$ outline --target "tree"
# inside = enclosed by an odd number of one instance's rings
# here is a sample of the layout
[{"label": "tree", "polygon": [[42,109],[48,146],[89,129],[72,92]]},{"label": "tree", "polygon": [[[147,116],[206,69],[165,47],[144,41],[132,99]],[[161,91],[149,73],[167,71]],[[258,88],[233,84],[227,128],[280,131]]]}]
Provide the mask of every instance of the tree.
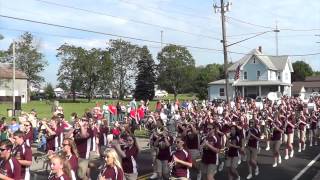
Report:
[{"label": "tree", "polygon": [[48,98],[50,100],[54,99],[55,95],[54,90],[51,84],[49,82],[44,89],[44,91],[46,98]]},{"label": "tree", "polygon": [[[44,55],[40,52],[39,51],[39,43],[35,42],[34,37],[31,33],[27,32],[20,37],[18,41],[16,41],[16,67],[21,70],[27,75],[28,79],[28,83],[27,84],[29,90],[31,84],[32,85],[39,85],[42,81],[43,83],[44,79],[40,74],[48,64],[46,60],[44,59]],[[13,45],[12,42],[6,54],[7,54],[12,57],[12,51]],[[5,58],[6,62],[11,61],[12,61],[12,58]]]},{"label": "tree", "polygon": [[216,80],[221,79],[221,74],[223,74],[223,65],[217,64],[208,64],[208,65],[204,67],[202,66],[196,68],[197,70],[197,74],[195,80],[193,84],[195,94],[196,92],[199,99],[207,99],[208,95],[208,83]]},{"label": "tree", "polygon": [[70,89],[73,94],[73,100],[75,100],[75,91],[83,91],[85,92],[89,102],[90,102],[93,95],[96,90],[100,87],[105,87],[108,85],[100,83],[110,80],[111,68],[112,63],[108,52],[93,48],[94,49],[88,50],[84,49],[80,47],[76,47],[72,45],[65,44],[59,47],[57,57],[61,59],[62,62],[59,68],[58,75],[58,80],[61,84],[65,84],[70,87]]},{"label": "tree", "polygon": [[132,88],[136,72],[137,72],[137,67],[136,69],[138,59],[139,57],[139,48],[137,45],[133,45],[129,42],[121,40],[110,40],[110,47],[108,48],[113,64],[113,68],[112,72],[113,78],[113,87],[118,91],[119,95],[119,99],[123,99],[125,94],[129,92]]},{"label": "tree", "polygon": [[139,56],[138,64],[137,66],[138,70],[138,74],[136,78],[134,96],[137,100],[152,100],[155,94],[155,89],[154,91],[156,79],[155,68],[155,63],[147,47],[143,46],[140,51]]},{"label": "tree", "polygon": [[75,93],[76,91],[80,91],[81,87],[81,82],[82,80],[79,74],[80,72],[79,62],[80,60],[78,59],[84,58],[85,54],[85,50],[83,49],[84,48],[72,46],[74,45],[62,44],[57,50],[58,52],[56,56],[61,60],[61,63],[58,70],[58,75],[57,73],[59,83],[62,83],[68,86],[73,95],[73,101],[75,101]]},{"label": "tree", "polygon": [[158,84],[161,88],[166,90],[174,94],[174,99],[176,99],[177,95],[182,92],[184,88],[190,86],[191,82],[192,76],[195,70],[195,61],[189,51],[185,47],[174,45],[166,45],[158,55],[159,64],[158,67],[159,76],[158,79]]},{"label": "tree", "polygon": [[292,64],[294,72],[292,74],[292,81],[304,81],[307,76],[311,76],[313,73],[313,71],[309,64],[308,64],[303,61],[297,61],[293,63]]}]

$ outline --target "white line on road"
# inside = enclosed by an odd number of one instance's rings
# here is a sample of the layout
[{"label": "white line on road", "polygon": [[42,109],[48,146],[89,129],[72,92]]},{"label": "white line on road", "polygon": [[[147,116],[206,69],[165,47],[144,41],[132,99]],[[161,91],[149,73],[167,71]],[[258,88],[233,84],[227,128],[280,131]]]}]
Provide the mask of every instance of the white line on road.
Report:
[{"label": "white line on road", "polygon": [[308,163],[308,165],[297,174],[292,180],[298,180],[311,166],[320,158],[320,154],[318,154],[312,161]]}]

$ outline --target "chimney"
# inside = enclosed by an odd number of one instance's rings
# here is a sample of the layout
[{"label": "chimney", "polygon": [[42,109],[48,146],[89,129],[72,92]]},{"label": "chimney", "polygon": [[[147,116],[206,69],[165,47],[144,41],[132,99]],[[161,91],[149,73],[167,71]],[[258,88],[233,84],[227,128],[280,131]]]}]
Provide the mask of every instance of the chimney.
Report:
[{"label": "chimney", "polygon": [[262,52],[262,47],[260,46],[259,45],[258,50],[261,54]]}]

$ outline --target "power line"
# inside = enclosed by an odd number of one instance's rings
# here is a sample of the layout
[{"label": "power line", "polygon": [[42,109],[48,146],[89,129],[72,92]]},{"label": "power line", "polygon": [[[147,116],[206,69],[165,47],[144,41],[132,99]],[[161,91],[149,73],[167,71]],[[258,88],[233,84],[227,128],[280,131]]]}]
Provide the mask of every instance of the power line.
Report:
[{"label": "power line", "polygon": [[231,20],[245,24],[257,27],[268,29],[275,29],[273,27],[269,26],[260,25],[249,22],[235,18],[234,17],[226,16],[227,19]]},{"label": "power line", "polygon": [[[0,14],[0,18],[1,17],[9,19],[12,19],[20,21],[30,22],[32,23],[44,25],[61,28],[79,31],[91,33],[96,34],[104,35],[114,37],[127,39],[145,42],[153,43],[157,44],[161,44],[161,42],[159,41],[151,40],[140,38],[128,36],[119,35],[110,33],[101,32],[87,29],[81,28],[72,27],[68,26],[50,23],[38,21],[22,18],[14,17]],[[164,42],[162,43],[168,45],[173,44],[184,47],[194,49],[205,50],[219,52],[223,52],[223,50],[211,48],[201,47],[196,46],[186,45],[176,43],[172,43]],[[281,55],[284,56],[310,56],[319,55],[320,53],[311,53],[307,54],[299,54],[285,55]],[[243,55],[250,55],[250,53],[244,53],[240,52],[228,51],[229,53]],[[259,56],[271,56],[269,55],[264,54],[262,55],[256,55]]]},{"label": "power line", "polygon": [[81,11],[89,13],[101,15],[110,17],[123,20],[128,21],[139,24],[156,27],[169,30],[183,33],[188,34],[194,36],[207,38],[221,41],[220,40],[219,38],[212,37],[207,35],[199,34],[186,31],[179,29],[174,28],[166,26],[155,24],[143,21],[127,18],[123,18],[123,17],[110,14],[103,12],[96,11],[82,8],[77,7],[73,6],[66,5],[44,0],[33,0],[36,1],[47,4],[70,9]]}]

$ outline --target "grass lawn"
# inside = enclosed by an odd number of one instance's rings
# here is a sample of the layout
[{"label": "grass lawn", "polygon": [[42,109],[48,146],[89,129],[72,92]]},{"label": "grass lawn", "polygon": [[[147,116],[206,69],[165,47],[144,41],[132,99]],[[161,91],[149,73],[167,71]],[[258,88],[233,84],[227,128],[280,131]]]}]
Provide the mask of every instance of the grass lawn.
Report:
[{"label": "grass lawn", "polygon": [[[112,99],[104,100],[100,99],[92,100],[89,104],[86,99],[80,99],[82,100],[77,100],[77,103],[68,102],[64,103],[60,103],[60,107],[61,105],[63,107],[66,118],[67,120],[69,116],[70,116],[72,112],[76,112],[78,115],[82,115],[84,112],[86,108],[90,108],[94,107],[97,103],[102,104],[107,101],[109,103],[114,102],[112,103],[116,104],[118,100],[114,100]],[[52,105],[46,101],[32,101],[26,104],[22,104],[22,111],[29,112],[33,109],[37,111],[39,119],[40,118],[50,118],[51,114],[51,109]],[[4,117],[3,116],[7,117],[7,109],[11,109],[12,105],[11,103],[0,103],[0,117]],[[180,101],[185,100],[190,100],[196,98],[191,94],[182,94],[177,97]],[[152,101],[151,100],[149,108],[150,107],[152,111],[155,109],[155,105],[157,101],[156,99]],[[167,97],[162,99],[166,100],[169,99],[173,100],[174,99],[172,94],[171,94]],[[132,100],[124,100],[123,102],[126,104],[130,102]]]}]

